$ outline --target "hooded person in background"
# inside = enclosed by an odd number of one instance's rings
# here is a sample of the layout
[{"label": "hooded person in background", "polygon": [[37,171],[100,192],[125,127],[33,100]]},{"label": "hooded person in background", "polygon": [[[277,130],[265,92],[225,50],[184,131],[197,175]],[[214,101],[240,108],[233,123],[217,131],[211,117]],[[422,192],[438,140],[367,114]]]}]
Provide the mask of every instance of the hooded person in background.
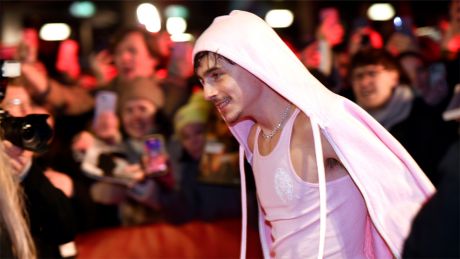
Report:
[{"label": "hooded person in background", "polygon": [[407,152],[385,129],[360,107],[348,100],[331,92],[313,77],[282,40],[264,21],[255,15],[244,11],[233,11],[229,15],[216,18],[209,28],[199,37],[194,48],[194,62],[195,70],[204,88],[205,98],[215,105],[240,144],[240,165],[242,184],[243,223],[241,258],[245,257],[246,235],[246,199],[243,165],[244,154],[252,166],[260,209],[259,221],[261,242],[265,257],[290,258],[365,258],[369,257],[382,258],[400,257],[403,243],[409,231],[411,222],[420,207],[434,192],[434,188],[417,164]]}]

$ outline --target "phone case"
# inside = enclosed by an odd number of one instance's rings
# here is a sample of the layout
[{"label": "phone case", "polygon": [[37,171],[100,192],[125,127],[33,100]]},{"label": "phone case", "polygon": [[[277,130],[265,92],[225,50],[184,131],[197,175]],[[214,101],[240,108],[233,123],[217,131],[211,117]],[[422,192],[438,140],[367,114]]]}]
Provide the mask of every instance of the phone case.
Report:
[{"label": "phone case", "polygon": [[116,108],[117,96],[115,92],[109,91],[101,91],[96,94],[95,103],[95,118],[103,112],[108,111],[116,113]]},{"label": "phone case", "polygon": [[155,176],[163,175],[167,172],[168,168],[168,159],[167,154],[165,148],[165,142],[163,136],[159,134],[153,134],[146,137],[144,141],[144,155],[145,161],[144,166],[146,171],[148,175]]}]

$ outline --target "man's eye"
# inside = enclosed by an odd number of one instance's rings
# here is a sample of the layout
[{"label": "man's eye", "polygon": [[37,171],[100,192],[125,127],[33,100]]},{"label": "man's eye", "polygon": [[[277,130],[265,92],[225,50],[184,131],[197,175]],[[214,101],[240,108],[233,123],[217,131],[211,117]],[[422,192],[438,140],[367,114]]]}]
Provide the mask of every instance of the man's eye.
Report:
[{"label": "man's eye", "polygon": [[216,80],[220,78],[222,74],[223,73],[215,72],[211,74],[211,77],[214,79],[212,80]]}]

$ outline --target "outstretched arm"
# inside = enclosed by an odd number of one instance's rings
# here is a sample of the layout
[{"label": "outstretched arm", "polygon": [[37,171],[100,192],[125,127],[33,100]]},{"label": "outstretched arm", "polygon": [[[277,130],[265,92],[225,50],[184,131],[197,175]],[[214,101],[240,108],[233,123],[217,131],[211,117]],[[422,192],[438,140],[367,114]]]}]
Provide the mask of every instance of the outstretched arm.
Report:
[{"label": "outstretched arm", "polygon": [[90,93],[86,90],[77,86],[65,86],[54,80],[49,78],[44,71],[39,70],[35,65],[28,63],[23,63],[21,66],[21,71],[24,78],[27,89],[35,100],[54,110],[59,110],[59,111],[69,115],[77,115],[88,111],[92,109],[94,105],[94,100]]}]

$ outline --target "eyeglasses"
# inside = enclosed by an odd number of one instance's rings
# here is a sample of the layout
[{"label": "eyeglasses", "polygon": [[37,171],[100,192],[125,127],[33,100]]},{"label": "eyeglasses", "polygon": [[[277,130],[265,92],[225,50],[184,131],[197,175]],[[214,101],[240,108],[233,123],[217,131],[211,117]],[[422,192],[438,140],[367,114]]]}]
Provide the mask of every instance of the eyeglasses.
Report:
[{"label": "eyeglasses", "polygon": [[370,76],[368,77],[374,78],[381,72],[385,70],[386,69],[382,66],[374,66],[370,67],[366,67],[355,69],[355,71],[352,75],[352,81],[361,80],[366,77],[364,76]]}]

